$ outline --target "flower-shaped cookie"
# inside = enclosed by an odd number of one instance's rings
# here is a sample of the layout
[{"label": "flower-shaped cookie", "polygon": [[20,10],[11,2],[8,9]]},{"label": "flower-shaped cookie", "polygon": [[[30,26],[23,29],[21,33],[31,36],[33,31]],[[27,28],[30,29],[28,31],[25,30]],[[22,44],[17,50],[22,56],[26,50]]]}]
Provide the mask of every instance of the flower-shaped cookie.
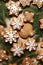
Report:
[{"label": "flower-shaped cookie", "polygon": [[24,54],[24,47],[22,43],[22,42],[19,41],[18,43],[13,43],[13,47],[11,48],[11,52],[12,51],[14,56],[19,56],[20,58],[21,54]]},{"label": "flower-shaped cookie", "polygon": [[39,20],[40,22],[40,28],[43,29],[43,18]]},{"label": "flower-shaped cookie", "polygon": [[43,63],[43,42],[39,42],[38,46],[37,51],[38,54],[37,59],[42,61]]},{"label": "flower-shaped cookie", "polygon": [[33,0],[19,0],[19,1],[22,5],[23,7],[28,6],[31,4],[29,3]]},{"label": "flower-shaped cookie", "polygon": [[8,60],[8,55],[7,55],[5,50],[0,50],[0,61],[7,60]]},{"label": "flower-shaped cookie", "polygon": [[12,18],[11,19],[11,24],[10,24],[13,28],[14,29],[20,30],[23,25],[23,23],[21,19],[19,18],[14,17]]},{"label": "flower-shaped cookie", "polygon": [[26,11],[24,14],[25,18],[24,18],[26,23],[27,22],[33,23],[34,18],[34,14],[35,13]]},{"label": "flower-shaped cookie", "polygon": [[8,43],[12,44],[12,42],[17,42],[18,37],[19,37],[17,33],[17,31],[12,30],[12,28],[8,29],[5,29],[5,34],[3,36],[5,40],[5,42],[10,42]]},{"label": "flower-shaped cookie", "polygon": [[18,2],[20,1],[14,2],[10,0],[9,1],[7,4],[7,7],[9,11],[9,15],[15,14],[14,15],[18,16],[19,12],[22,10],[20,6],[20,2]]},{"label": "flower-shaped cookie", "polygon": [[30,57],[27,57],[23,59],[22,64],[23,65],[36,65],[36,60],[33,61]]},{"label": "flower-shaped cookie", "polygon": [[43,0],[33,0],[33,4],[36,4],[40,9],[43,5]]},{"label": "flower-shaped cookie", "polygon": [[4,28],[5,29],[1,24],[0,27],[0,36],[3,36],[4,32]]},{"label": "flower-shaped cookie", "polygon": [[37,43],[36,43],[34,38],[29,38],[25,44],[26,44],[26,49],[29,49],[29,51],[36,50],[37,46]]},{"label": "flower-shaped cookie", "polygon": [[25,38],[27,38],[29,36],[33,36],[34,32],[33,27],[31,24],[28,23],[24,24],[23,28],[19,31],[19,33],[20,37]]}]

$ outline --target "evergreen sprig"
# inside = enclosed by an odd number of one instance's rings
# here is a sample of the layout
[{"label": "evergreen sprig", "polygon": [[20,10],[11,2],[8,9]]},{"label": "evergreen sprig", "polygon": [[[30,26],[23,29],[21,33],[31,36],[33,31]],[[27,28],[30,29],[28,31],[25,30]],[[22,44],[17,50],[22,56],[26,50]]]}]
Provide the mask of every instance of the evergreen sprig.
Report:
[{"label": "evergreen sprig", "polygon": [[8,15],[8,11],[6,6],[4,5],[6,4],[1,1],[0,2],[0,24],[4,26],[6,26],[5,19]]}]

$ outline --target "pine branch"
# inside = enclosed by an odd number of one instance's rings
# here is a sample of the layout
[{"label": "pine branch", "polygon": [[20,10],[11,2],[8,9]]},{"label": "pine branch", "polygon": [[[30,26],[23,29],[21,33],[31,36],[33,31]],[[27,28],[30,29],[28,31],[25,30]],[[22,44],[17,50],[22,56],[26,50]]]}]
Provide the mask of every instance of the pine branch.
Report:
[{"label": "pine branch", "polygon": [[2,2],[0,2],[0,24],[4,26],[6,26],[5,19],[8,15],[8,11],[4,3]]}]

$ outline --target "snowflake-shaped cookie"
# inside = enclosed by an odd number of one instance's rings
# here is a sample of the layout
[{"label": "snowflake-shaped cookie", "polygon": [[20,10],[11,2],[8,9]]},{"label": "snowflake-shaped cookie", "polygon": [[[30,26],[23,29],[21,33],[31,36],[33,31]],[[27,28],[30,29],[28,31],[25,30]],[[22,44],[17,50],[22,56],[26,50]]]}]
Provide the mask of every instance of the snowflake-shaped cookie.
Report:
[{"label": "snowflake-shaped cookie", "polygon": [[26,49],[29,49],[29,51],[36,50],[37,45],[35,41],[35,39],[31,38],[30,37],[26,43]]},{"label": "snowflake-shaped cookie", "polygon": [[10,25],[14,28],[12,29],[16,29],[20,30],[23,25],[23,23],[21,19],[19,18],[14,17],[12,18],[11,19],[11,24]]},{"label": "snowflake-shaped cookie", "polygon": [[43,0],[33,0],[33,4],[36,4],[40,9],[43,5]]},{"label": "snowflake-shaped cookie", "polygon": [[28,6],[31,4],[29,3],[33,0],[19,0],[23,7]]},{"label": "snowflake-shaped cookie", "polygon": [[5,42],[10,42],[8,43],[12,44],[12,42],[16,42],[19,36],[18,37],[17,31],[15,31],[10,28],[11,29],[5,29],[5,34],[3,36],[5,40]]},{"label": "snowflake-shaped cookie", "polygon": [[43,29],[43,18],[39,20],[40,22],[40,28]]},{"label": "snowflake-shaped cookie", "polygon": [[5,50],[0,50],[0,61],[7,60],[8,60],[8,55],[7,55]]},{"label": "snowflake-shaped cookie", "polygon": [[43,63],[43,42],[40,42],[38,45],[37,52],[38,54],[37,59],[42,61]]},{"label": "snowflake-shaped cookie", "polygon": [[34,18],[34,14],[35,13],[31,12],[26,11],[24,14],[25,18],[24,17],[25,21],[26,23],[27,21],[33,23]]},{"label": "snowflake-shaped cookie", "polygon": [[23,54],[24,54],[23,50],[24,52],[24,46],[23,48],[22,43],[18,42],[19,43],[13,43],[13,47],[11,48],[11,52],[12,51],[14,56],[16,56],[16,55],[20,57],[22,53]]},{"label": "snowflake-shaped cookie", "polygon": [[18,16],[19,12],[23,9],[21,9],[19,1],[15,2],[14,2],[10,0],[9,1],[7,4],[7,7],[9,11],[9,15],[15,14],[14,15]]}]

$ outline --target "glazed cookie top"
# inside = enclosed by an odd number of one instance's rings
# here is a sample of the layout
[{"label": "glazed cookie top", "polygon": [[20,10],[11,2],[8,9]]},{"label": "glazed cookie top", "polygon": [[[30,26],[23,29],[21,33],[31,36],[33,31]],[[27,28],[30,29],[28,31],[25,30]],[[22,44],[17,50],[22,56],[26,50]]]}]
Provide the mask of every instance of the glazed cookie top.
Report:
[{"label": "glazed cookie top", "polygon": [[34,62],[30,57],[27,57],[23,59],[22,64],[23,65],[36,65],[35,61],[34,63],[35,59],[34,58]]},{"label": "glazed cookie top", "polygon": [[16,56],[20,57],[22,53],[23,55],[24,53],[25,45],[22,45],[24,44],[20,41],[16,42],[18,43],[13,43],[13,45],[11,49],[11,52],[13,52],[13,55]]},{"label": "glazed cookie top", "polygon": [[9,1],[6,5],[9,11],[9,15],[15,14],[14,15],[18,16],[19,12],[22,10],[20,6],[20,2],[19,1],[15,2],[11,0],[9,0]]},{"label": "glazed cookie top", "polygon": [[23,28],[20,30],[19,35],[23,38],[27,38],[29,36],[33,36],[34,32],[33,27],[31,24],[27,23],[25,24],[24,24]]},{"label": "glazed cookie top", "polygon": [[43,0],[33,0],[33,4],[36,4],[40,9],[43,5]]},{"label": "glazed cookie top", "polygon": [[19,0],[19,1],[22,5],[24,7],[29,6],[31,1],[33,0]]}]

